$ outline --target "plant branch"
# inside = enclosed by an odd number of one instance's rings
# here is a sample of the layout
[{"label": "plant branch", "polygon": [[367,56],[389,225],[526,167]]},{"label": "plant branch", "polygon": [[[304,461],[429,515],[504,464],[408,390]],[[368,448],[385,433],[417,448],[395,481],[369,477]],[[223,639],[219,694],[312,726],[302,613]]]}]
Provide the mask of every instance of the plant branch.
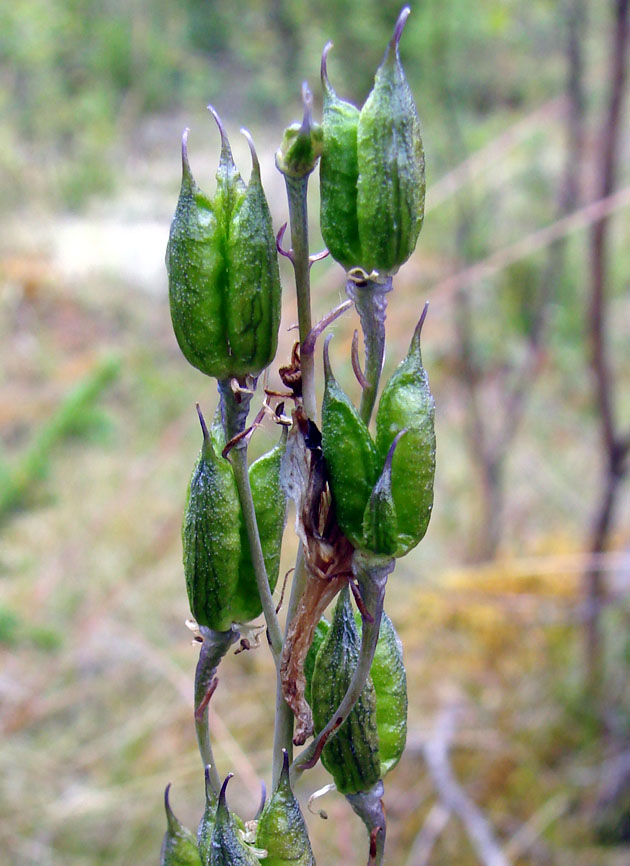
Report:
[{"label": "plant branch", "polygon": [[195,674],[194,705],[195,709],[194,713],[195,725],[199,750],[204,767],[209,767],[209,780],[216,795],[218,795],[221,783],[215,763],[209,733],[208,716],[209,702],[218,682],[215,675],[220,662],[231,646],[239,637],[239,632],[233,628],[224,632],[215,631],[201,625],[199,629],[203,641]]},{"label": "plant branch", "polygon": [[383,280],[361,279],[350,276],[346,284],[346,292],[354,303],[361,322],[364,340],[365,358],[365,368],[363,374],[366,384],[362,392],[359,415],[368,426],[376,399],[383,363],[385,348],[385,326],[387,302],[387,295],[392,289],[392,278],[388,277]]},{"label": "plant branch", "polygon": [[[291,259],[293,263],[296,285],[299,333],[300,345],[304,344],[312,329],[310,293],[310,267],[308,235],[308,220],[307,199],[308,177],[296,178],[285,175],[285,180],[289,207],[292,253]],[[305,410],[309,418],[315,420],[317,411],[314,358],[313,353],[301,352],[302,392]]]}]

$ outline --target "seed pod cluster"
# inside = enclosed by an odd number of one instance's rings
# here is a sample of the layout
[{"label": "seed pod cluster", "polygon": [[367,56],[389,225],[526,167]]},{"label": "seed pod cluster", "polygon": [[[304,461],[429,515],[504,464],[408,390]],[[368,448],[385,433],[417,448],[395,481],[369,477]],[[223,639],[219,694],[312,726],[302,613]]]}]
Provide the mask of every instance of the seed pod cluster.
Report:
[{"label": "seed pod cluster", "polygon": [[326,380],[322,412],[322,445],[339,526],[356,548],[385,556],[401,557],[418,544],[426,532],[432,510],[435,455],[434,404],[421,358],[420,333],[424,318],[423,314],[412,339],[408,353],[393,374],[382,392],[376,418],[376,443],[352,403],[333,377],[326,345],[324,360]]},{"label": "seed pod cluster", "polygon": [[424,156],[417,110],[400,62],[399,41],[410,10],[407,6],[401,14],[381,65],[377,70],[373,89],[361,111],[337,96],[328,79],[326,64],[330,43],[325,48],[322,60],[323,108],[323,146],[320,170],[322,235],[332,256],[348,270],[360,268],[367,273],[394,274],[414,250],[423,221],[425,188]]},{"label": "seed pod cluster", "polygon": [[221,153],[217,175],[217,190],[212,200],[203,193],[194,180],[187,157],[187,130],[182,141],[182,181],[179,199],[171,227],[166,257],[172,323],[178,343],[186,359],[199,370],[220,380],[249,375],[257,376],[275,357],[280,316],[281,291],[276,248],[270,213],[261,183],[260,168],[251,139],[247,133],[252,153],[252,174],[246,187],[235,167],[228,139],[217,115],[213,112],[221,133]]},{"label": "seed pod cluster", "polygon": [[[259,616],[262,611],[252,560],[232,466],[221,454],[223,444],[220,429],[216,424],[209,432],[200,414],[203,433],[202,449],[189,484],[182,533],[184,570],[191,612],[197,623],[218,631],[227,631],[234,622],[247,622]],[[273,591],[278,578],[281,542],[286,520],[286,497],[280,482],[280,471],[287,435],[283,433],[281,440],[273,449],[253,463],[249,469],[250,482],[269,583]]]},{"label": "seed pod cluster", "polygon": [[[358,701],[347,720],[323,750],[322,761],[333,777],[337,788],[341,793],[350,794],[368,791],[394,767],[402,755],[406,740],[407,718],[407,699],[406,676],[402,658],[402,647],[390,618],[383,613],[377,646],[368,681]],[[322,619],[318,625],[313,643],[305,664],[307,683],[306,693],[313,710],[316,732],[323,728],[335,712],[356,667],[360,642],[358,614],[353,616],[347,587],[339,596],[331,625]]]}]

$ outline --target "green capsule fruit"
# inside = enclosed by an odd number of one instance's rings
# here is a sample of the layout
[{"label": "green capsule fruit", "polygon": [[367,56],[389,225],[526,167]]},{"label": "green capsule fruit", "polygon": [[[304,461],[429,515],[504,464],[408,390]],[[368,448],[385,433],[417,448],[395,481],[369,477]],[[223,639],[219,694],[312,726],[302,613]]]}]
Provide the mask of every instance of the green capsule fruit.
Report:
[{"label": "green capsule fruit", "polygon": [[414,548],[425,535],[432,511],[435,455],[434,403],[421,357],[420,335],[426,312],[426,307],[412,338],[408,353],[393,374],[382,393],[376,418],[376,444],[351,402],[338,385],[331,372],[327,344],[324,355],[326,382],[322,412],[322,445],[339,526],[356,548],[386,557],[401,557]]},{"label": "green capsule fruit", "polygon": [[330,485],[339,526],[355,547],[362,547],[363,516],[378,474],[376,450],[368,429],[350,400],[340,387],[333,375],[329,359],[328,338],[324,350],[325,388],[322,407],[322,447],[327,466]]},{"label": "green capsule fruit", "polygon": [[[376,695],[376,717],[379,742],[379,755],[382,779],[397,764],[405,748],[407,731],[407,709],[408,705],[406,675],[402,655],[402,644],[388,615],[383,612],[376,650],[370,671]],[[360,619],[358,614],[354,617],[359,625]]]},{"label": "green capsule fruit", "polygon": [[[398,762],[405,748],[407,728],[407,691],[406,676],[402,654],[402,645],[391,620],[386,613],[383,612],[376,650],[370,671],[370,675],[376,695],[376,721],[379,745],[380,776],[381,780]],[[319,622],[315,632],[315,636],[306,658],[304,668],[306,682],[305,695],[312,706],[311,690],[313,673],[320,648],[331,627],[324,617]],[[361,626],[361,615],[356,611],[354,615],[357,631]]]},{"label": "green capsule fruit", "polygon": [[165,791],[164,800],[167,822],[167,830],[163,840],[160,858],[160,866],[202,866],[195,836],[191,831],[184,827],[171,810],[169,799],[170,784]]},{"label": "green capsule fruit", "polygon": [[219,631],[227,631],[233,623],[233,599],[239,580],[239,568],[241,556],[241,536],[240,529],[241,509],[232,467],[215,449],[210,435],[200,414],[203,433],[203,445],[189,485],[182,532],[184,573],[191,612],[197,623]]},{"label": "green capsule fruit", "polygon": [[[372,680],[368,678],[366,685],[349,716],[336,733],[326,744],[322,752],[322,763],[331,774],[338,790],[345,794],[352,794],[370,789],[381,777],[376,709],[376,696]],[[321,731],[330,720],[344,697],[358,661],[360,637],[355,623],[347,586],[339,595],[330,629],[318,652],[312,677],[311,692],[314,725],[316,732]]]},{"label": "green capsule fruit", "polygon": [[230,813],[227,806],[225,792],[228,783],[231,777],[231,773],[224,781],[219,795],[214,826],[212,833],[209,866],[259,866],[259,861],[240,838],[234,818]]},{"label": "green capsule fruit", "polygon": [[422,363],[420,338],[427,307],[414,332],[407,355],[399,365],[385,387],[381,396],[376,418],[376,450],[379,462],[386,462],[391,449],[391,497],[395,543],[387,553],[400,557],[416,546],[426,533],[432,511],[436,453],[435,429],[434,425],[435,405],[429,386],[427,375]]},{"label": "green capsule fruit", "polygon": [[267,855],[260,862],[266,866],[316,866],[305,822],[299,804],[292,791],[290,783],[288,754],[285,750],[283,769],[276,788],[258,820],[256,840],[257,848],[267,850]]},{"label": "green capsule fruit", "polygon": [[394,274],[413,252],[423,222],[425,189],[424,156],[417,110],[400,62],[399,41],[410,10],[407,6],[400,15],[391,41],[375,77],[374,87],[361,111],[337,97],[327,78],[326,60],[330,45],[326,46],[322,60],[322,80],[324,92],[323,121],[324,140],[321,163],[321,220],[322,234],[332,256],[348,270],[360,268],[367,273]]},{"label": "green capsule fruit", "polygon": [[320,648],[330,629],[330,623],[323,616],[317,624],[312,641],[304,661],[305,690],[304,695],[308,703],[312,706],[311,695],[311,689],[312,679],[316,658]]},{"label": "green capsule fruit", "polygon": [[281,291],[275,241],[269,210],[261,185],[259,164],[248,133],[247,137],[252,151],[252,171],[249,184],[245,186],[234,164],[228,139],[216,113],[211,109],[219,127],[222,142],[215,197],[211,199],[200,190],[192,175],[187,154],[187,130],[182,141],[183,176],[179,199],[171,228],[166,258],[172,323],[179,346],[189,362],[203,372],[220,380],[256,376],[272,361],[276,351],[280,314]]},{"label": "green capsule fruit", "polygon": [[[222,428],[216,417],[210,433],[199,411],[203,435],[203,446],[189,485],[182,533],[184,570],[191,612],[198,623],[217,631],[227,631],[233,623],[249,622],[263,612],[232,466],[220,453],[225,440]],[[283,431],[280,443],[248,467],[250,483],[268,578],[272,592],[278,579],[281,543],[286,520],[287,498],[280,481],[282,459],[286,448],[287,431]]]}]

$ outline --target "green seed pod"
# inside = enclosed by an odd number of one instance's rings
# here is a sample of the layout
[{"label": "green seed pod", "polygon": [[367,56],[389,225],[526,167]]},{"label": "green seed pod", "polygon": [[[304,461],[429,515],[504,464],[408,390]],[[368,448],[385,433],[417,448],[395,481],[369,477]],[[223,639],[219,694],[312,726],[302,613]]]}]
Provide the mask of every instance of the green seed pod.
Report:
[{"label": "green seed pod", "polygon": [[280,316],[280,284],[275,241],[268,206],[261,186],[259,165],[250,136],[246,133],[252,152],[252,171],[249,184],[245,186],[234,164],[228,139],[216,112],[211,109],[219,127],[222,143],[215,198],[209,199],[198,187],[192,175],[187,154],[187,130],[184,134],[182,145],[183,176],[179,199],[171,228],[166,260],[169,277],[169,292],[172,322],[177,340],[184,355],[193,366],[220,380],[259,374],[275,357]]},{"label": "green seed pod", "polygon": [[382,393],[376,418],[376,450],[379,462],[387,460],[391,450],[390,485],[395,526],[396,548],[391,554],[400,557],[416,546],[425,535],[432,511],[436,448],[434,422],[435,408],[421,356],[420,337],[427,307],[414,332],[408,353],[394,372]]},{"label": "green seed pod", "polygon": [[[407,729],[407,690],[406,675],[402,655],[402,645],[393,624],[387,614],[383,612],[375,655],[370,672],[376,695],[376,717],[379,741],[379,754],[382,779],[397,764],[405,748]],[[360,622],[358,614],[355,618]]]},{"label": "green seed pod", "polygon": [[348,270],[359,267],[367,273],[394,274],[414,250],[423,221],[425,188],[424,157],[417,110],[400,62],[399,41],[410,10],[406,6],[400,15],[391,41],[376,75],[373,89],[360,112],[336,96],[327,78],[326,60],[330,45],[326,46],[322,60],[322,79],[324,91],[323,127],[324,140],[321,164],[321,218],[322,234],[332,256]]},{"label": "green seed pod", "polygon": [[326,58],[333,43],[327,43],[322,58],[323,112],[322,118],[323,146],[320,167],[320,219],[322,236],[332,257],[347,270],[357,267],[362,260],[357,213],[358,160],[357,147],[357,136],[359,121],[359,110],[353,105],[339,98],[331,86],[326,73]]},{"label": "green seed pod", "polygon": [[160,858],[160,866],[202,866],[198,848],[194,834],[180,823],[170,808],[169,798],[170,784],[165,789],[164,801],[167,820],[167,830],[163,840]]},{"label": "green seed pod", "polygon": [[327,343],[324,352],[326,385],[322,410],[322,445],[339,526],[356,548],[387,557],[402,557],[417,545],[426,533],[432,509],[435,456],[434,404],[421,358],[420,335],[427,309],[426,306],[412,339],[408,353],[393,374],[382,393],[376,419],[376,445],[351,402],[338,385],[331,372]]},{"label": "green seed pod", "polygon": [[304,696],[308,703],[312,706],[311,695],[311,689],[312,679],[316,658],[320,648],[330,629],[330,624],[324,616],[319,620],[314,633],[313,638],[304,662],[305,691]]},{"label": "green seed pod", "polygon": [[209,767],[205,767],[205,809],[198,828],[197,835],[197,844],[203,866],[208,866],[210,861],[212,846],[212,837],[214,828],[216,821],[216,814],[218,803],[218,799],[210,781],[209,771]]},{"label": "green seed pod", "polygon": [[241,509],[232,468],[229,462],[216,452],[210,436],[200,413],[203,435],[203,446],[189,484],[182,534],[184,569],[189,602],[192,615],[198,623],[218,631],[228,631],[233,621],[232,602],[239,579],[239,563],[241,555],[241,538],[239,528]]},{"label": "green seed pod", "polygon": [[[287,497],[281,481],[281,470],[282,460],[286,450],[287,433],[284,427],[280,442],[270,451],[254,462],[249,468],[249,478],[268,580],[272,593],[275,588],[279,573],[281,546],[287,516]],[[240,528],[241,542],[241,553],[238,584],[232,604],[233,621],[246,622],[259,616],[262,610],[245,524],[241,518]]]},{"label": "green seed pod", "polygon": [[[248,540],[232,466],[220,453],[225,439],[220,421],[216,418],[209,433],[199,411],[204,440],[201,453],[194,470],[189,487],[182,533],[185,575],[191,612],[198,623],[218,631],[227,631],[234,622],[247,622],[259,616],[262,611]],[[280,442],[249,467],[249,477],[267,573],[272,592],[278,579],[281,543],[286,520],[287,498],[280,481],[280,469],[286,446],[287,434],[284,430]]]},{"label": "green seed pod", "polygon": [[290,784],[288,755],[285,750],[283,769],[276,788],[258,820],[256,846],[267,851],[267,856],[260,861],[267,866],[315,866],[315,861],[311,847],[305,822],[299,804],[292,791]]},{"label": "green seed pod", "polygon": [[325,386],[322,408],[322,447],[326,462],[338,523],[344,533],[356,547],[362,547],[363,521],[364,512],[377,478],[377,467],[376,450],[368,429],[351,402],[335,380],[330,364],[327,339],[324,350]]},{"label": "green seed pod", "polygon": [[[379,744],[380,778],[384,777],[398,762],[404,750],[407,730],[407,693],[406,676],[402,655],[402,645],[390,618],[383,612],[376,649],[370,672],[376,696],[376,720]],[[306,680],[305,695],[311,705],[312,676],[319,651],[330,629],[330,625],[325,618],[321,618],[316,629],[314,639],[305,661],[304,670]],[[354,616],[357,629],[361,628],[361,616],[357,611]]]},{"label": "green seed pod", "polygon": [[[369,677],[366,685],[349,716],[336,733],[325,745],[322,754],[322,763],[331,774],[339,791],[345,794],[352,794],[370,789],[380,778],[379,744],[376,714],[376,695],[372,681]],[[360,641],[350,603],[347,585],[339,596],[330,629],[317,655],[311,683],[311,696],[315,731],[320,732],[330,720],[337,709],[346,692],[358,660]]]},{"label": "green seed pod", "polygon": [[225,796],[226,786],[233,775],[229,774],[223,784],[219,796],[214,827],[212,834],[209,866],[259,866],[259,861],[239,837],[235,821],[228,809]]}]

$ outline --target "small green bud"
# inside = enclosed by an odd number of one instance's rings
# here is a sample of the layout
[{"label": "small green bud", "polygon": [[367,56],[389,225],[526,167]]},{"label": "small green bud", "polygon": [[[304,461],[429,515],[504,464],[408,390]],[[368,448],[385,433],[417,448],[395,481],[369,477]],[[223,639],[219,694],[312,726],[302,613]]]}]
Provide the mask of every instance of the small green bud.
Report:
[{"label": "small green bud", "polygon": [[291,178],[299,179],[308,176],[314,169],[321,155],[323,143],[323,132],[320,125],[313,122],[312,113],[312,95],[306,83],[302,85],[302,97],[304,108],[304,114],[302,124],[294,123],[285,130],[280,147],[276,153],[276,165],[280,172]]},{"label": "small green bud", "polygon": [[285,749],[283,768],[280,778],[271,798],[264,808],[257,825],[256,846],[267,851],[267,856],[260,861],[267,866],[315,866],[315,863],[305,822],[299,804],[292,791],[290,783],[288,754]]},{"label": "small green bud", "polygon": [[280,316],[280,299],[281,291],[276,248],[270,213],[261,183],[259,163],[249,134],[244,129],[252,154],[252,173],[247,187],[243,182],[234,164],[228,139],[217,113],[211,108],[221,134],[221,149],[215,197],[211,199],[200,190],[193,177],[187,155],[187,129],[182,140],[182,183],[178,203],[171,227],[166,259],[172,323],[179,346],[188,361],[203,372],[220,380],[257,376],[275,357]]},{"label": "small green bud", "polygon": [[406,261],[414,250],[423,221],[425,188],[424,157],[417,110],[400,62],[399,41],[410,10],[404,7],[380,67],[376,73],[374,87],[361,111],[337,97],[328,80],[326,62],[331,43],[326,46],[322,58],[322,80],[324,92],[323,128],[324,138],[320,172],[321,188],[321,224],[322,234],[332,256],[349,271],[358,267],[367,274],[392,275]]},{"label": "small green bud", "polygon": [[195,836],[191,831],[184,827],[171,810],[169,799],[170,783],[166,788],[164,796],[164,802],[167,820],[167,829],[163,841],[160,858],[160,866],[202,866]]}]

